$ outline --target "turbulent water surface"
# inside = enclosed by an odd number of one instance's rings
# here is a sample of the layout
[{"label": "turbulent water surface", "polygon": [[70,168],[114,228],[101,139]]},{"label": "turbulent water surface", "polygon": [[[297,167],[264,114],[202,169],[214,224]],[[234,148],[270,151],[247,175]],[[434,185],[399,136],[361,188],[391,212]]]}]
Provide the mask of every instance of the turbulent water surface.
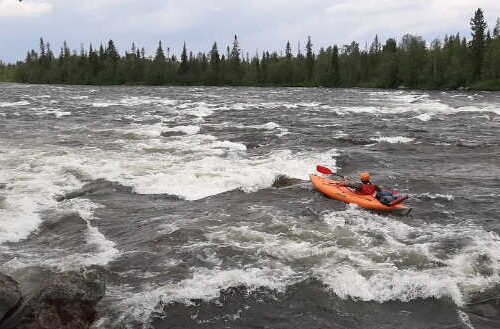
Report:
[{"label": "turbulent water surface", "polygon": [[[499,316],[489,318],[470,310],[476,300],[488,300],[500,290],[500,225],[498,197],[500,193],[500,95],[493,93],[307,89],[39,86],[0,83],[0,271],[16,276],[28,267],[39,266],[64,270],[98,265],[107,281],[108,291],[99,308],[99,319],[94,328],[500,328]],[[324,197],[307,181],[319,163],[352,177],[369,170],[377,184],[409,193],[413,213],[406,217],[377,214]],[[278,189],[272,185],[281,174],[304,182]]]}]

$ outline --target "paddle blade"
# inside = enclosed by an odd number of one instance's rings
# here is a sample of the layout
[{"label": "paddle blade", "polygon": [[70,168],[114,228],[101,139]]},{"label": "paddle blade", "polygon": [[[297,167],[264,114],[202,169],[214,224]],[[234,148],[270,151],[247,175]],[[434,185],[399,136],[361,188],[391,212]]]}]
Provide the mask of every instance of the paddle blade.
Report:
[{"label": "paddle blade", "polygon": [[333,175],[335,173],[328,168],[320,165],[317,165],[317,171],[323,174],[329,175]]}]

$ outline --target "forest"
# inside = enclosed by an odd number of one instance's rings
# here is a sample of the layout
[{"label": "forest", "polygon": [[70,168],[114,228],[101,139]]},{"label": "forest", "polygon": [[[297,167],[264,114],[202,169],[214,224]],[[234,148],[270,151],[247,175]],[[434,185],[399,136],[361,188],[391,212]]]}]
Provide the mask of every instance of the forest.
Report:
[{"label": "forest", "polygon": [[500,90],[500,17],[496,21],[493,30],[489,30],[482,9],[478,9],[470,20],[471,36],[469,40],[457,33],[445,36],[443,40],[436,39],[428,44],[421,36],[406,34],[399,41],[391,37],[382,43],[376,35],[371,43],[361,47],[359,43],[354,41],[349,44],[341,46],[334,45],[314,51],[311,37],[306,38],[305,49],[297,48],[294,54],[290,42],[286,42],[284,50],[251,54],[243,54],[236,34],[231,45],[221,50],[216,42],[208,52],[190,52],[185,43],[180,56],[174,54],[160,42],[154,56],[147,56],[144,48],[132,43],[130,49],[120,54],[113,40],[94,48],[91,44],[89,49],[71,50],[65,42],[56,55],[49,43],[41,38],[37,51],[29,50],[24,61],[6,65],[0,61],[0,81],[27,83],[99,85],[192,85],[287,86],[357,87],[384,88],[453,89],[460,88],[486,90]]}]

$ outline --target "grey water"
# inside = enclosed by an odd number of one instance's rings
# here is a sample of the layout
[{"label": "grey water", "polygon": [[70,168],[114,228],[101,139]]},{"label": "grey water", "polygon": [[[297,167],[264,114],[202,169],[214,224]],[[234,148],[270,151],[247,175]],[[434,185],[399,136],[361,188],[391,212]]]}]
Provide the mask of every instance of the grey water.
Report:
[{"label": "grey water", "polygon": [[[350,89],[190,87],[113,87],[0,84],[0,270],[15,277],[32,266],[62,270],[95,267],[105,276],[108,290],[99,307],[99,318],[93,328],[500,328],[500,221],[498,198],[500,191],[500,94],[487,92]],[[362,171],[369,171],[377,184],[409,194],[410,216],[375,213],[322,196],[308,181],[318,163],[354,178]],[[274,182],[281,177],[296,178],[293,185],[281,187]]]}]

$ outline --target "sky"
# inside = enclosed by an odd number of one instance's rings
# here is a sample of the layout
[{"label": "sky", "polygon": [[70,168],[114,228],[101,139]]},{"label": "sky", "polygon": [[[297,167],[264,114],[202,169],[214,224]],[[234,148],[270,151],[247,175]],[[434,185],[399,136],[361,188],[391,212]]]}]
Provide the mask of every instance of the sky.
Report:
[{"label": "sky", "polygon": [[220,51],[233,44],[234,34],[238,37],[243,54],[253,55],[264,50],[283,52],[287,41],[291,42],[295,54],[299,44],[303,50],[308,36],[311,36],[314,50],[336,44],[341,46],[355,40],[364,48],[377,34],[382,42],[391,37],[398,39],[407,33],[421,36],[429,42],[437,38],[442,40],[446,34],[460,33],[470,39],[469,21],[478,7],[483,9],[489,26],[492,30],[500,13],[500,0],[22,0],[0,0],[0,60],[9,63],[25,59],[28,49],[37,49],[40,37],[49,42],[56,56],[65,39],[70,48],[79,50],[82,44],[87,49],[90,43],[95,47],[112,39],[121,53],[129,49],[132,43],[145,48],[148,55],[153,55],[160,40],[165,48],[169,47],[172,54],[179,55],[185,41],[189,50],[208,52],[214,42],[218,43]]}]

